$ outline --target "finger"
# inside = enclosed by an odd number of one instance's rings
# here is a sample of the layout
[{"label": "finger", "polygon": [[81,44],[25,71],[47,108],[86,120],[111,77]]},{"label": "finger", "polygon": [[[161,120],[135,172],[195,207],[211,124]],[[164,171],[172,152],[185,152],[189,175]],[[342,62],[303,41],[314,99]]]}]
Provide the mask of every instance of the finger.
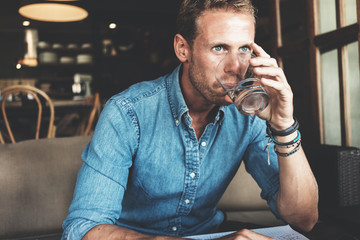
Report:
[{"label": "finger", "polygon": [[247,229],[243,229],[239,231],[238,230],[236,239],[243,239],[260,240],[270,240],[274,239],[270,237],[253,231]]},{"label": "finger", "polygon": [[256,66],[263,66],[274,67],[278,67],[278,65],[276,59],[268,57],[258,57],[250,59],[250,64],[255,67]]},{"label": "finger", "polygon": [[291,92],[291,89],[289,87],[278,81],[274,81],[273,79],[263,78],[260,79],[261,84],[267,89],[267,92],[269,88],[272,89],[273,89],[280,93],[280,94],[285,95],[286,92]]},{"label": "finger", "polygon": [[257,43],[252,42],[251,44],[250,42],[250,46],[256,54],[257,56],[261,57],[265,57],[270,58],[270,55],[265,52],[263,48],[256,44]]},{"label": "finger", "polygon": [[288,84],[284,73],[282,69],[274,67],[255,67],[253,71],[256,75],[264,77],[269,77],[282,82]]},{"label": "finger", "polygon": [[292,90],[284,85],[270,79],[266,79],[262,78],[260,81],[261,84],[271,99],[274,101],[280,100],[284,103],[292,102],[293,96]]}]

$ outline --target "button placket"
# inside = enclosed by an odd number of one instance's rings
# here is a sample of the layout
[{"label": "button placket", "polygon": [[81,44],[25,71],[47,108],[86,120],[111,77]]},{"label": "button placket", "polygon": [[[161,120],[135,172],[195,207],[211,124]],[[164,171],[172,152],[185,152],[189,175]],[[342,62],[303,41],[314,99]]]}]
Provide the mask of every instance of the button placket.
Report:
[{"label": "button placket", "polygon": [[199,157],[200,163],[204,159],[206,155],[213,140],[212,136],[211,138],[212,131],[216,131],[218,129],[212,124],[208,124],[202,136],[199,140],[199,146],[198,144],[199,153]]},{"label": "button placket", "polygon": [[172,235],[176,236],[180,234],[181,230],[181,217],[176,217],[178,218],[174,218],[169,221],[169,226],[168,231],[170,235]]},{"label": "button placket", "polygon": [[184,190],[179,203],[178,214],[183,216],[188,214],[191,210],[194,203],[195,198],[198,184],[198,179],[200,166],[199,151],[199,144],[194,133],[190,128],[186,135],[189,135],[186,141],[185,168],[185,175]]}]

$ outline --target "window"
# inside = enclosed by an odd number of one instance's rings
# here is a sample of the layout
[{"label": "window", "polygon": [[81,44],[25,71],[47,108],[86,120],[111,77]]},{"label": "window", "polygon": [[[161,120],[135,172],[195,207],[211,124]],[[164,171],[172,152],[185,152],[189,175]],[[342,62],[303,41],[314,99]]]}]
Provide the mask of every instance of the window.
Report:
[{"label": "window", "polygon": [[272,55],[277,58],[285,73],[294,93],[294,113],[302,125],[302,134],[309,145],[318,144],[325,144],[360,147],[360,88],[359,65],[359,44],[360,0],[271,0],[268,7],[271,14],[269,27],[271,31]]},{"label": "window", "polygon": [[318,114],[320,143],[327,144],[360,147],[360,89],[359,66],[359,23],[357,10],[359,5],[360,0],[308,0],[311,9],[313,26],[310,38],[312,48],[313,66],[315,69],[313,76],[317,89],[316,95],[318,103]]}]

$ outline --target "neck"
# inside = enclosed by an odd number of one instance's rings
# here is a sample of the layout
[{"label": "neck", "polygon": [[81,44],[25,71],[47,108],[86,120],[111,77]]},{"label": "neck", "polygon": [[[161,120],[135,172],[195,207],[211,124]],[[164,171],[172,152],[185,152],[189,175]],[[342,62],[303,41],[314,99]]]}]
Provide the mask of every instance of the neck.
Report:
[{"label": "neck", "polygon": [[218,108],[215,104],[208,101],[192,84],[189,78],[187,72],[186,74],[187,69],[188,68],[184,67],[183,72],[180,78],[180,85],[183,96],[189,110],[189,112],[192,117],[197,116],[195,117],[200,117],[204,119],[207,118],[214,108]]},{"label": "neck", "polygon": [[192,124],[191,124],[195,131],[197,138],[199,139],[204,131],[208,123],[210,123],[214,118],[216,114],[219,107],[216,105],[210,102],[199,92],[197,90],[192,84],[186,73],[183,73],[180,79],[180,86],[186,103],[189,110],[189,113],[192,119]]}]

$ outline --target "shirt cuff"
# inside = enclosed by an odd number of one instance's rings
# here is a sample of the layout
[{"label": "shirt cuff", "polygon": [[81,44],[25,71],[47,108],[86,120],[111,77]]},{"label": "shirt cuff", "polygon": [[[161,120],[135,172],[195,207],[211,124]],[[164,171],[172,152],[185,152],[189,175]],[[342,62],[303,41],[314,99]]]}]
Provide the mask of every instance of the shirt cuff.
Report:
[{"label": "shirt cuff", "polygon": [[71,223],[71,225],[67,226],[62,236],[61,240],[81,240],[86,233],[96,226],[100,224],[96,222],[84,219],[78,219]]}]

